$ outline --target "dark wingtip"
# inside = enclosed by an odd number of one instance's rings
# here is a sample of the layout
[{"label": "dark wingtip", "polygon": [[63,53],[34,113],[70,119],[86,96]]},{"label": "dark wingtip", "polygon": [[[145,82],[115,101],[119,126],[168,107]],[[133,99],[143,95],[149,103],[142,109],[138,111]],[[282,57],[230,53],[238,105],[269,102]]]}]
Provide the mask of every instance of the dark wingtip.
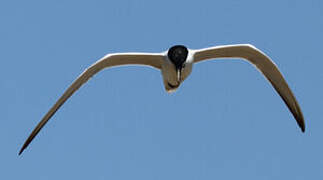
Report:
[{"label": "dark wingtip", "polygon": [[23,145],[18,154],[19,155],[21,155],[23,151],[27,148],[34,136],[32,136],[28,137],[28,138]]},{"label": "dark wingtip", "polygon": [[301,112],[302,111],[298,111],[300,112],[300,115],[298,116],[295,115],[295,118],[299,127],[300,127],[302,132],[305,133],[305,123],[303,115]]},{"label": "dark wingtip", "polygon": [[20,150],[18,154],[20,156],[25,149],[26,148],[25,143],[22,148]]},{"label": "dark wingtip", "polygon": [[21,153],[25,150],[23,149],[21,149],[18,154],[20,157]]},{"label": "dark wingtip", "polygon": [[304,124],[299,124],[300,127],[302,132],[305,133],[305,124],[303,123]]}]

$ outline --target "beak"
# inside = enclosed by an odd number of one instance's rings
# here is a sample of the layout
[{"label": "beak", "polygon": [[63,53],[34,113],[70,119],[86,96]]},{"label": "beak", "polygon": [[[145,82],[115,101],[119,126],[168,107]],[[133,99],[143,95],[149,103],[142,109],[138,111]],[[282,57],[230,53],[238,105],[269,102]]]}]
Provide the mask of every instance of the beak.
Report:
[{"label": "beak", "polygon": [[180,82],[181,80],[181,69],[177,69],[177,81]]}]

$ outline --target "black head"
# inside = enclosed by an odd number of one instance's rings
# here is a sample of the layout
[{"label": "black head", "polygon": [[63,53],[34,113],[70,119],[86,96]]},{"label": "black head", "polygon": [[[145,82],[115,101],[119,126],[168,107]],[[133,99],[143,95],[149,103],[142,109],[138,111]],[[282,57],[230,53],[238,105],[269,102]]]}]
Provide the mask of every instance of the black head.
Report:
[{"label": "black head", "polygon": [[168,50],[168,54],[167,55],[169,59],[170,59],[177,69],[180,69],[185,61],[186,61],[188,54],[188,50],[185,46],[181,45],[175,45]]}]

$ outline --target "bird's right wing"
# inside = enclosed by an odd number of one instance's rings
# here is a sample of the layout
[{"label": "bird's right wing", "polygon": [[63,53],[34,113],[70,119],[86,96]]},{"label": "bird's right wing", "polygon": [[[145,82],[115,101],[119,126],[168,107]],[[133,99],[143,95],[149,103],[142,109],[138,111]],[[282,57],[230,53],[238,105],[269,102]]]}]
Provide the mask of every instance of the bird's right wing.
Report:
[{"label": "bird's right wing", "polygon": [[164,58],[164,54],[160,53],[120,53],[116,54],[109,54],[102,58],[92,65],[81,74],[70,86],[47,113],[34,129],[28,138],[23,145],[19,153],[19,156],[23,151],[30,143],[43,127],[48,121],[72,94],[76,91],[94,75],[100,71],[106,68],[115,66],[128,65],[141,65],[150,66],[155,68],[160,69]]}]

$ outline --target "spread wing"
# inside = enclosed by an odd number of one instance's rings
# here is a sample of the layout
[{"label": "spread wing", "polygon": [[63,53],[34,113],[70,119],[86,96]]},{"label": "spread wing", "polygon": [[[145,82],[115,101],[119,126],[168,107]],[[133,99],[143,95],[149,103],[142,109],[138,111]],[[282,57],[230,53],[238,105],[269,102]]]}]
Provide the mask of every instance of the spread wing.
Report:
[{"label": "spread wing", "polygon": [[284,101],[293,115],[297,122],[303,132],[305,131],[305,125],[303,115],[299,105],[297,101],[284,78],[277,67],[274,63],[269,57],[259,50],[252,45],[244,44],[240,44],[236,45],[219,46],[203,49],[198,50],[194,50],[194,62],[199,62],[205,60],[219,58],[242,58],[246,60],[252,64],[256,66],[256,67],[269,81]]},{"label": "spread wing", "polygon": [[109,54],[102,58],[92,65],[81,74],[69,87],[42,119],[34,129],[28,138],[23,145],[19,152],[19,156],[44,126],[48,121],[55,113],[64,103],[67,99],[94,75],[100,71],[106,68],[115,66],[128,65],[144,65],[151,66],[155,68],[160,69],[162,63],[164,59],[164,55],[160,53],[122,53],[118,54]]}]

